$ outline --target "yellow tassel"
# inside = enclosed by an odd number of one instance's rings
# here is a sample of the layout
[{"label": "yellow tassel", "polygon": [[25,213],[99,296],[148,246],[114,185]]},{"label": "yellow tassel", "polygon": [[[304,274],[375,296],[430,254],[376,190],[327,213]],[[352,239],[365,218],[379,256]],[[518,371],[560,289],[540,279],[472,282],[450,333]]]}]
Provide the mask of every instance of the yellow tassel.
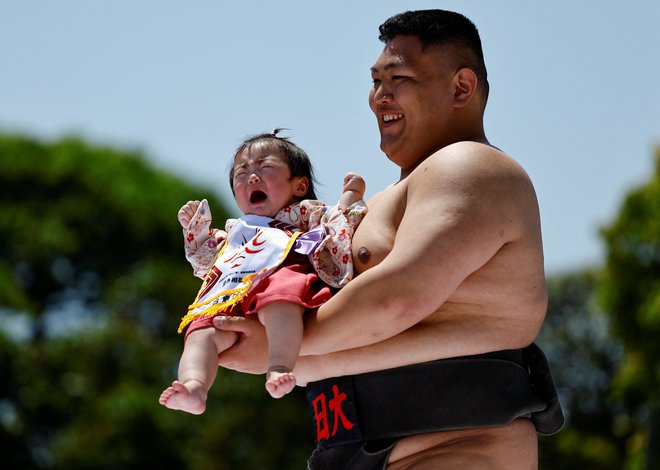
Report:
[{"label": "yellow tassel", "polygon": [[[231,311],[234,307],[244,299],[252,286],[253,279],[257,274],[252,274],[244,277],[242,280],[243,285],[237,288],[222,292],[207,301],[191,304],[188,308],[189,312],[182,318],[178,329],[179,335],[193,321],[198,318],[205,317],[211,317],[223,312]],[[191,311],[209,304],[222,296],[231,295],[232,297],[227,301],[215,304],[200,312],[192,313]]]}]

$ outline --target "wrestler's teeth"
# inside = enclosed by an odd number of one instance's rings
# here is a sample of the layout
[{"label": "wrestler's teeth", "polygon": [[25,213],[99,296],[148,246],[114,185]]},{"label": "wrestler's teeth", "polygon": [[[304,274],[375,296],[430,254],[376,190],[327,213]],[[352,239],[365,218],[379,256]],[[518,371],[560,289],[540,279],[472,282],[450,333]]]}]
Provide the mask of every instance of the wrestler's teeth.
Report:
[{"label": "wrestler's teeth", "polygon": [[383,120],[384,122],[388,122],[401,119],[402,117],[403,119],[403,114],[386,114],[384,115],[383,116]]}]

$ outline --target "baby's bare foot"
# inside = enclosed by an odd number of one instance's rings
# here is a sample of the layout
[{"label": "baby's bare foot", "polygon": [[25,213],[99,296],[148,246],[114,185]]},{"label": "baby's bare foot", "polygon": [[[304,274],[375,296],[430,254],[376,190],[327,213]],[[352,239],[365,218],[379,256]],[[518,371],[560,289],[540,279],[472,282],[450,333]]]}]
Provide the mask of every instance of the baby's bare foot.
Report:
[{"label": "baby's bare foot", "polygon": [[283,368],[279,368],[276,370],[269,370],[267,374],[267,380],[265,386],[270,395],[274,398],[280,398],[289,393],[293,390],[296,384],[296,379],[292,372]]},{"label": "baby's bare foot", "polygon": [[205,410],[205,406],[207,395],[202,386],[199,382],[193,381],[183,383],[175,380],[170,387],[163,391],[159,399],[160,404],[174,410],[180,410],[197,415],[202,414]]}]

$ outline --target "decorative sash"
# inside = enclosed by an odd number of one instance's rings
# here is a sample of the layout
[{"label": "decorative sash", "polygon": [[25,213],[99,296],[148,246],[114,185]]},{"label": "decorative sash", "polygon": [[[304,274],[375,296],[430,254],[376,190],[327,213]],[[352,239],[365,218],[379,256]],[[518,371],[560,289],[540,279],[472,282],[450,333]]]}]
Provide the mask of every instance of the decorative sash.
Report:
[{"label": "decorative sash", "polygon": [[195,318],[212,316],[229,311],[244,299],[251,289],[271,273],[284,261],[296,239],[302,232],[296,227],[268,217],[253,215],[246,215],[236,220],[229,232],[226,240],[212,268],[206,276],[194,302],[188,308],[188,312],[182,319],[178,330],[180,334]]}]

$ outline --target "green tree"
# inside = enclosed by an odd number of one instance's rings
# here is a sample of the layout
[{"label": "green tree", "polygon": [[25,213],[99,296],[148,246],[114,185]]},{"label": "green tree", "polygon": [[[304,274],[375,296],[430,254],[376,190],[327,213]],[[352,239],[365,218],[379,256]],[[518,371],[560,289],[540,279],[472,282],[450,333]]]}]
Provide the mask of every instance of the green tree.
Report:
[{"label": "green tree", "polygon": [[[262,378],[221,371],[204,416],[193,416],[165,409],[156,402],[161,391],[174,378],[183,340],[176,332],[178,321],[200,285],[182,255],[181,231],[175,214],[184,201],[207,197],[218,222],[228,217],[222,205],[208,189],[192,187],[171,174],[153,169],[139,152],[92,145],[74,137],[48,142],[30,137],[0,133],[0,302],[0,450],[3,456],[3,468],[101,469],[167,467],[198,469],[217,468],[301,468],[311,449],[311,423],[301,390],[282,400],[272,400],[264,391]],[[218,178],[224,184],[223,165],[219,163]]]},{"label": "green tree", "polygon": [[[613,392],[627,403],[631,410],[631,416],[641,426],[645,424],[645,430],[639,433],[636,445],[626,468],[642,468],[644,460],[648,469],[660,469],[660,208],[660,147],[655,151],[655,169],[649,181],[628,193],[615,220],[601,232],[607,247],[607,260],[599,290],[603,307],[611,313],[613,331],[624,343],[626,355],[615,377]],[[640,450],[646,447],[645,456]]]}]

